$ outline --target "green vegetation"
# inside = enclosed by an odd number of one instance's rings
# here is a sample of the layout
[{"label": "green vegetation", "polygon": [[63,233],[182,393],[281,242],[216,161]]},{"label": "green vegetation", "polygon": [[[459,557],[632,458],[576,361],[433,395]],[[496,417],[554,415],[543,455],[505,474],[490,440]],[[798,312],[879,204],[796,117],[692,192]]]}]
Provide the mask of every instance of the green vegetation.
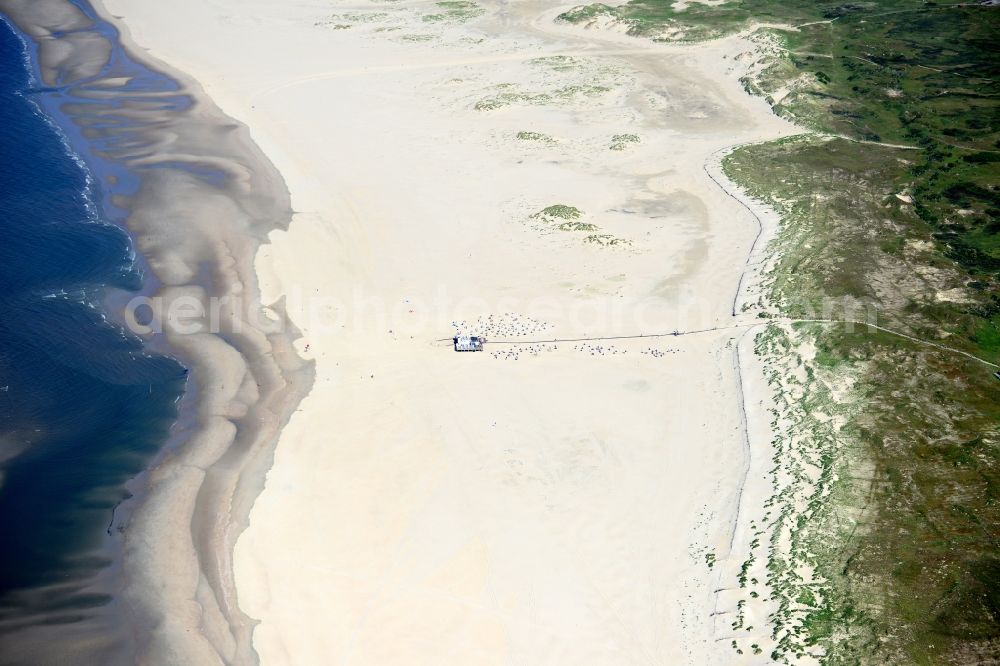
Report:
[{"label": "green vegetation", "polygon": [[590,243],[601,246],[623,246],[633,244],[629,240],[613,236],[609,234],[589,234],[584,240],[584,242]]},{"label": "green vegetation", "polygon": [[481,16],[485,13],[485,9],[475,2],[468,0],[442,0],[434,4],[442,11],[436,13],[423,15],[422,20],[426,22],[439,22],[443,21],[456,22],[464,22]]},{"label": "green vegetation", "polygon": [[350,29],[354,25],[349,23],[337,23],[331,20],[331,21],[316,22],[314,25],[318,27],[321,27],[333,30],[341,30]]},{"label": "green vegetation", "polygon": [[559,88],[551,92],[521,92],[509,89],[509,84],[501,87],[501,91],[495,95],[478,101],[474,106],[475,110],[484,111],[493,110],[516,104],[535,105],[549,104],[554,102],[567,101],[581,97],[594,97],[610,91],[608,87],[596,85],[570,85]]},{"label": "green vegetation", "polygon": [[[601,230],[596,224],[580,221],[584,214],[581,210],[573,206],[562,204],[556,204],[547,207],[531,215],[529,219],[544,223],[535,227],[546,232],[552,229],[550,225],[554,225],[557,230],[565,232],[597,232]],[[589,233],[582,240],[587,243],[603,246],[622,246],[631,245],[631,241],[602,233]]]},{"label": "green vegetation", "polygon": [[[974,362],[861,327],[798,325],[790,335],[773,326],[757,340],[762,357],[775,359],[768,375],[779,396],[775,418],[785,425],[774,443],[775,495],[767,502],[773,545],[782,540],[790,547],[769,550],[767,592],[779,605],[771,620],[774,644],[772,659],[793,662],[796,655],[810,654],[830,663],[973,663],[997,650],[1000,578],[996,577],[998,508],[997,492],[1000,470],[1000,384]],[[821,356],[838,360],[833,367],[821,361]],[[814,345],[813,357],[799,352]],[[795,367],[806,372],[797,380]]]},{"label": "green vegetation", "polygon": [[532,215],[532,218],[539,219],[552,219],[575,220],[579,219],[584,214],[581,210],[573,206],[561,204],[554,204]]},{"label": "green vegetation", "polygon": [[[1000,635],[996,582],[983,583],[996,555],[1000,511],[996,490],[1000,481],[1000,385],[986,367],[962,358],[861,329],[855,335],[814,327],[807,332],[817,351],[806,365],[812,380],[824,373],[859,375],[851,390],[864,405],[845,410],[844,398],[828,394],[815,404],[796,399],[801,436],[815,457],[840,460],[841,468],[831,470],[841,481],[829,490],[822,514],[812,514],[794,543],[798,553],[811,553],[824,581],[822,603],[800,620],[810,638],[835,656],[867,663],[885,658],[900,663],[965,663],[996,648]],[[937,227],[917,214],[918,194],[896,196],[914,189],[914,166],[921,162],[915,151],[873,147],[844,140],[805,137],[738,149],[724,163],[729,176],[782,212],[784,224],[774,249],[781,251],[770,279],[771,296],[788,316],[808,318],[827,315],[866,319],[866,306],[877,305],[880,324],[991,359],[999,357],[996,274],[973,271],[937,240]],[[826,434],[816,415],[843,410],[844,430]],[[795,568],[778,566],[768,583],[790,594],[799,587],[780,576]],[[866,518],[849,532],[836,529],[858,513]],[[841,311],[823,313],[824,299],[835,296]],[[803,647],[790,639],[781,644],[791,654]],[[793,615],[787,608],[775,621],[787,625]],[[828,638],[839,633],[850,638],[827,644]],[[830,448],[837,437],[845,449]]]},{"label": "green vegetation", "polygon": [[556,55],[537,58],[527,61],[533,65],[542,66],[555,71],[568,71],[576,69],[580,67],[580,61],[574,57],[562,55]]},{"label": "green vegetation", "polygon": [[343,14],[335,15],[331,15],[328,19],[314,23],[315,26],[336,30],[341,30],[348,29],[358,24],[369,23],[376,23],[385,21],[389,15],[384,12],[349,12]]},{"label": "green vegetation", "polygon": [[480,100],[474,105],[474,109],[478,111],[489,111],[517,104],[524,104],[529,105],[536,104],[546,104],[551,102],[552,97],[545,93],[532,93],[512,92],[504,91],[493,96]]},{"label": "green vegetation", "polygon": [[922,157],[915,151],[864,146],[842,139],[825,139],[806,136],[738,149],[723,162],[727,175],[781,212],[785,223],[775,247],[781,251],[776,269],[769,277],[772,294],[786,315],[807,318],[822,314],[825,299],[838,298],[837,306],[862,319],[876,306],[880,323],[925,339],[941,342],[989,359],[1000,359],[1000,350],[994,333],[1000,323],[995,275],[969,271],[937,239],[938,228],[921,217],[915,204],[906,203],[914,186],[913,171]]},{"label": "green vegetation", "polygon": [[515,135],[518,140],[540,142],[540,143],[551,144],[555,143],[555,141],[552,137],[542,133],[531,131],[520,131]]},{"label": "green vegetation", "polygon": [[621,151],[625,150],[629,144],[636,144],[640,142],[640,137],[634,134],[619,134],[613,136],[609,148],[610,150]]},{"label": "green vegetation", "polygon": [[[631,34],[659,40],[706,39],[770,23],[798,28],[757,30],[754,36],[767,56],[753,67],[744,85],[814,134],[738,149],[723,162],[728,176],[782,213],[783,225],[774,247],[778,261],[767,277],[770,294],[760,304],[794,317],[843,316],[862,320],[877,307],[878,323],[1000,363],[1000,40],[1000,6],[899,0],[857,3],[798,0],[741,0],[714,7],[693,4],[678,12],[669,0],[635,0],[619,7],[591,5],[564,13],[563,20],[584,22],[603,15],[627,24]],[[772,545],[790,544],[790,550],[772,547],[767,562],[767,589],[757,587],[752,571],[763,554],[751,555],[739,577],[751,596],[771,593],[780,606],[772,618],[772,659],[789,662],[808,654],[828,663],[978,664],[1000,653],[1000,387],[986,365],[863,327],[800,325],[790,334],[773,327],[757,341],[765,357],[785,360],[772,368],[771,380],[782,397],[775,420],[787,434],[775,442],[775,496],[769,501]],[[749,633],[732,647],[756,652],[765,643]],[[741,606],[733,627],[745,632]],[[839,311],[823,312],[833,298]]]},{"label": "green vegetation", "polygon": [[578,84],[576,85],[570,85],[560,88],[555,91],[555,96],[564,99],[571,98],[575,96],[585,96],[590,97],[597,96],[610,91],[608,87],[600,85],[592,85]]},{"label": "green vegetation", "polygon": [[586,223],[575,221],[565,222],[558,225],[558,229],[562,231],[595,231],[599,228],[591,223]]}]

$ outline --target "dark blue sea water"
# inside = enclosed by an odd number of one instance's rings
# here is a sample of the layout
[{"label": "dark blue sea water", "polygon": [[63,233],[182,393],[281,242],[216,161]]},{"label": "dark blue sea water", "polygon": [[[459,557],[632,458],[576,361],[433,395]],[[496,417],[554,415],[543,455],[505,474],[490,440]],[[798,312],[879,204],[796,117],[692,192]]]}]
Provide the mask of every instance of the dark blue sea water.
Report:
[{"label": "dark blue sea water", "polygon": [[104,319],[101,306],[112,290],[138,290],[144,283],[127,233],[108,221],[100,182],[96,181],[34,100],[41,94],[31,76],[24,44],[6,23],[0,21],[0,336],[0,629],[33,621],[74,622],[108,601],[106,594],[84,590],[106,566],[118,533],[110,527],[114,508],[126,496],[125,483],[141,472],[162,446],[177,415],[176,403],[184,388],[185,371],[175,360],[145,353],[140,342]]}]

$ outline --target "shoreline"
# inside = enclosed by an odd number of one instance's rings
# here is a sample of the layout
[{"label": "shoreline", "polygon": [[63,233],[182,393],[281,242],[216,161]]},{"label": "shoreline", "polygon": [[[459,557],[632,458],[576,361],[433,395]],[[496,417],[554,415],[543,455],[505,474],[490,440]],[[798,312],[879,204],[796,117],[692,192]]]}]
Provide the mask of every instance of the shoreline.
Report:
[{"label": "shoreline", "polygon": [[[133,497],[116,507],[114,524],[125,532],[118,569],[116,604],[128,606],[128,627],[110,649],[132,651],[134,660],[187,663],[219,659],[229,662],[254,663],[247,621],[236,606],[227,555],[263,479],[276,433],[309,384],[309,365],[297,361],[287,336],[295,336],[294,328],[277,326],[271,331],[252,329],[253,313],[260,308],[251,261],[268,230],[287,223],[287,193],[279,176],[251,142],[214,108],[195,81],[143,55],[117,23],[119,44],[109,44],[106,29],[69,3],[52,1],[5,7],[12,22],[37,46],[43,81],[67,86],[65,96],[79,105],[67,115],[73,122],[92,113],[115,119],[104,131],[83,138],[90,146],[74,146],[78,150],[101,150],[101,158],[136,173],[140,189],[129,200],[116,179],[101,182],[101,192],[112,193],[114,205],[127,212],[126,226],[145,265],[155,274],[164,308],[179,296],[207,301],[238,292],[240,299],[219,324],[227,340],[208,332],[192,335],[175,333],[179,321],[165,321],[162,337],[152,337],[152,349],[168,353],[193,371],[180,418],[188,423],[185,439],[164,448],[151,468],[128,486]],[[157,91],[129,90],[128,59],[177,81],[178,89],[169,94],[194,102],[185,110],[158,109]],[[37,626],[24,636],[22,648],[29,654],[43,645],[47,654],[99,650],[91,636],[54,635]],[[217,203],[209,219],[193,207],[198,200]],[[197,176],[199,163],[218,177],[214,184]],[[202,244],[186,245],[185,233],[202,238]],[[113,118],[115,108],[130,108],[129,117]],[[133,148],[141,143],[156,148],[144,155]],[[203,631],[201,642],[190,641],[190,630]],[[95,5],[96,16],[108,19],[106,11]],[[111,143],[114,136],[130,138],[130,142]],[[235,382],[239,392],[225,388],[225,381]],[[271,309],[280,322],[281,308]]]}]

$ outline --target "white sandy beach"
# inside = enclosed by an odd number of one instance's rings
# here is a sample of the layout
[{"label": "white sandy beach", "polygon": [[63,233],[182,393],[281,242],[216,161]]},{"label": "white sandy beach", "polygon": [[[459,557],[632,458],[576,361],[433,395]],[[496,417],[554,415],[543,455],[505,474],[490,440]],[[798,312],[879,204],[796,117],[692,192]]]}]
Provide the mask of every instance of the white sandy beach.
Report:
[{"label": "white sandy beach", "polygon": [[[720,148],[790,133],[792,129],[742,90],[739,80],[749,43],[735,38],[694,46],[666,46],[631,38],[611,29],[585,29],[553,22],[567,4],[532,2],[453,6],[413,1],[364,3],[104,0],[138,45],[197,80],[226,113],[244,124],[287,181],[296,215],[288,232],[275,232],[256,260],[265,303],[283,299],[301,334],[299,353],[316,361],[316,385],[281,434],[273,465],[233,557],[240,606],[255,620],[254,645],[262,664],[615,664],[734,663],[726,626],[713,613],[736,601],[718,593],[741,560],[729,550],[746,542],[743,514],[734,540],[740,491],[759,504],[767,495],[762,468],[753,465],[746,481],[743,409],[733,350],[745,327],[678,337],[526,345],[488,344],[485,354],[455,354],[448,340],[456,330],[519,341],[635,335],[733,326],[732,304],[757,228],[748,211],[710,179],[703,166]],[[764,397],[761,379],[743,379],[751,412]],[[579,219],[534,216],[554,204],[582,210]],[[751,417],[754,442],[768,440],[760,414]],[[748,336],[739,350],[744,367],[753,363]]]}]

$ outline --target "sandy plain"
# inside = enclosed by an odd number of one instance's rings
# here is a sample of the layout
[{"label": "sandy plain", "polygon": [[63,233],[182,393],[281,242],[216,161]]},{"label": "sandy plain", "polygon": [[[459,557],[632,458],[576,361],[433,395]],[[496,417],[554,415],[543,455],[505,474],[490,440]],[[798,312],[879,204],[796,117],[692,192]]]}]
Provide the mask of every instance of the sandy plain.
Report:
[{"label": "sandy plain", "polygon": [[[228,115],[241,122],[285,178],[296,213],[287,232],[274,232],[255,258],[264,303],[282,303],[301,334],[297,353],[315,361],[316,383],[280,435],[273,465],[232,557],[239,607],[257,621],[252,643],[263,664],[518,664],[733,663],[720,610],[732,602],[721,593],[744,540],[748,497],[759,504],[768,495],[760,469],[747,467],[747,418],[761,443],[768,440],[746,321],[732,315],[755,284],[743,275],[759,229],[751,213],[708,175],[724,148],[793,132],[738,83],[753,46],[738,37],[699,45],[664,45],[627,37],[616,25],[577,27],[554,20],[569,6],[556,3],[373,2],[369,3],[105,0],[105,7],[150,54],[193,76]],[[449,340],[456,330],[488,337],[485,353],[455,354]],[[198,627],[217,646],[227,627]],[[656,334],[715,329],[682,337]],[[641,334],[645,338],[577,340]]]}]

